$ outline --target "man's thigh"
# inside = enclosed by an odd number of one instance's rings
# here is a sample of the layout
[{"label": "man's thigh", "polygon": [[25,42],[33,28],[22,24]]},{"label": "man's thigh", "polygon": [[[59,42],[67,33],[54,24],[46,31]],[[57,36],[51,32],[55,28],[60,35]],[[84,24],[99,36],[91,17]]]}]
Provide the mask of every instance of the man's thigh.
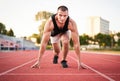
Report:
[{"label": "man's thigh", "polygon": [[61,37],[62,42],[63,41],[65,41],[69,42],[71,35],[71,33],[68,29],[68,31],[64,33]]}]

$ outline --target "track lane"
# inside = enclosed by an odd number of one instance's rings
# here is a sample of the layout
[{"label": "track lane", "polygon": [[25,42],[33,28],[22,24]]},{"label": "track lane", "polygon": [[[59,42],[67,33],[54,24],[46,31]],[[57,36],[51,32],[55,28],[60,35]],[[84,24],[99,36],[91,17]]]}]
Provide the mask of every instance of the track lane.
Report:
[{"label": "track lane", "polygon": [[[57,81],[55,80],[62,81],[60,80],[65,81],[67,80],[70,81],[76,80],[77,81],[83,80],[88,81],[106,81],[108,80],[103,77],[102,77],[98,74],[89,69],[90,70],[82,70],[78,71],[77,69],[77,65],[76,61],[75,61],[69,57],[67,58],[68,60],[69,68],[62,68],[60,63],[61,59],[61,55],[62,57],[61,53],[59,59],[59,64],[56,65],[52,64],[52,60],[53,56],[52,51],[47,51],[44,55],[44,57],[42,59],[41,68],[39,69],[31,69],[30,67],[34,62],[35,60],[27,64],[25,64],[25,65],[15,69],[16,70],[13,70],[0,77],[0,81],[1,81],[1,78],[4,81],[14,81],[12,80],[19,81],[25,80],[30,81],[50,81],[48,80]],[[85,62],[86,65],[86,62],[88,62],[89,63],[87,64],[92,64],[89,66],[93,66],[95,64],[91,63],[94,61],[89,62],[88,61],[88,60],[86,61],[85,57],[86,58],[89,59],[93,59],[88,55],[86,54],[82,54],[82,58],[83,62]],[[69,55],[73,55],[71,56],[76,59],[75,53],[71,51],[70,50]],[[32,57],[36,57],[36,55],[30,56]],[[27,56],[27,55],[23,57],[25,58],[29,56]],[[32,59],[30,58],[28,59],[27,60],[27,61]],[[31,52],[29,53],[33,53],[35,52]],[[98,64],[94,62],[96,65]],[[25,62],[21,64],[23,64],[26,62],[24,61]],[[107,75],[110,76],[110,75],[111,74]],[[16,78],[17,76],[17,80]]]}]

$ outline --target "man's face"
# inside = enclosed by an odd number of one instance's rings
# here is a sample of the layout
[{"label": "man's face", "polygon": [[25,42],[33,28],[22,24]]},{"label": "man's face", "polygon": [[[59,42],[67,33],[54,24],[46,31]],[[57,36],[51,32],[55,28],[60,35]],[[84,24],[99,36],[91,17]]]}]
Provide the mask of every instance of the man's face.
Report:
[{"label": "man's face", "polygon": [[68,16],[68,11],[64,11],[58,10],[57,12],[58,18],[58,22],[62,24],[64,24]]}]

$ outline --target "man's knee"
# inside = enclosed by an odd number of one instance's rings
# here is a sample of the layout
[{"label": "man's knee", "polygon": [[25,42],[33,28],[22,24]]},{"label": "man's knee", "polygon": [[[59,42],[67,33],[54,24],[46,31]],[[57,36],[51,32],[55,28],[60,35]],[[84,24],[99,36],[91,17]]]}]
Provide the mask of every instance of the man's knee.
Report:
[{"label": "man's knee", "polygon": [[60,53],[60,47],[58,46],[53,46],[53,51],[58,54]]},{"label": "man's knee", "polygon": [[55,52],[53,53],[59,54],[61,52],[59,51],[61,50],[57,49],[52,50]]},{"label": "man's knee", "polygon": [[69,43],[69,40],[65,40],[62,42],[63,46],[68,47]]},{"label": "man's knee", "polygon": [[62,43],[65,44],[69,44],[69,40],[65,39],[67,40],[63,40]]}]

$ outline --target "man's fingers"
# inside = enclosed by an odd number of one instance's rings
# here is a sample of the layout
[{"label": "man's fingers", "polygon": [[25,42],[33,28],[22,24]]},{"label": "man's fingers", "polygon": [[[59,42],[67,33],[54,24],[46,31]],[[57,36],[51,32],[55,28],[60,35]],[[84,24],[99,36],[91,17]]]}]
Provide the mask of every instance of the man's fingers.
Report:
[{"label": "man's fingers", "polygon": [[40,68],[39,65],[36,64],[36,65],[31,66],[31,68]]},{"label": "man's fingers", "polygon": [[83,69],[87,69],[87,67],[83,66],[85,65],[79,64],[78,65],[78,70]]},{"label": "man's fingers", "polygon": [[30,67],[32,68],[40,68],[39,62],[36,62],[35,64]]}]

